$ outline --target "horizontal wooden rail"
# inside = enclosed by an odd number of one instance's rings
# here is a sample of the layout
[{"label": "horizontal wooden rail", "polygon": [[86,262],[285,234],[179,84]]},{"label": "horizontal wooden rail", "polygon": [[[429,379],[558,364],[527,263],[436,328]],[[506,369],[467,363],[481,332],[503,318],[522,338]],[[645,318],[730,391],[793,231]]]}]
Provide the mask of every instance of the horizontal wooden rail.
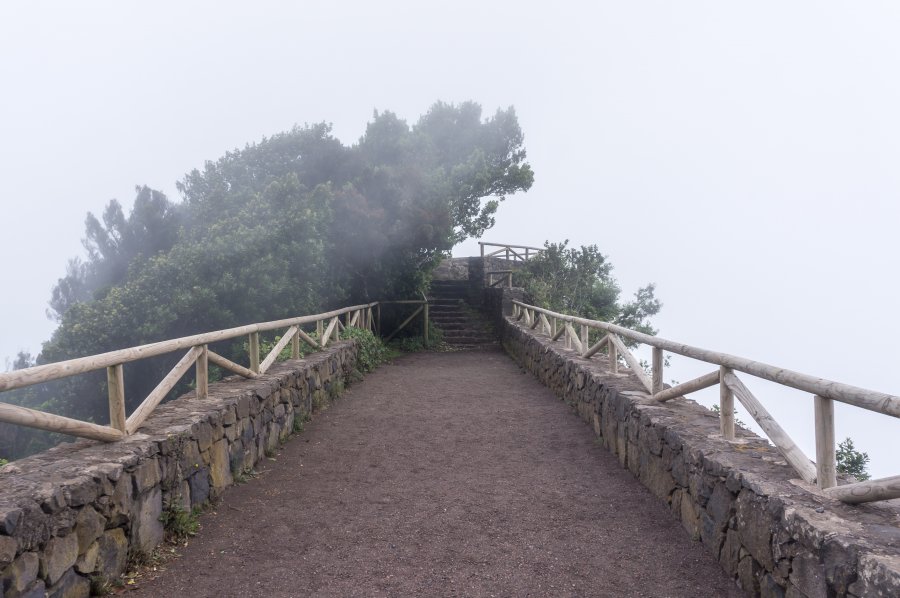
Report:
[{"label": "horizontal wooden rail", "polygon": [[123,439],[124,432],[109,427],[81,421],[10,404],[0,403],[0,421],[53,432],[59,432],[86,438],[108,442]]},{"label": "horizontal wooden rail", "polygon": [[[614,324],[562,314],[513,300],[513,315],[516,320],[524,319],[526,325],[539,321],[552,323],[550,334],[552,342],[564,333],[567,349],[574,345],[583,358],[589,358],[603,346],[604,342],[608,343],[610,371],[616,373],[619,354],[651,396],[658,401],[665,401],[720,384],[720,428],[724,440],[734,440],[734,398],[738,400],[760,426],[769,439],[804,481],[815,484],[831,496],[848,503],[855,503],[900,498],[900,476],[836,487],[833,400],[894,417],[900,417],[900,397],[816,377],[740,357],[696,347],[631,330]],[[816,464],[810,460],[738,377],[735,370],[813,394],[815,410],[816,449]],[[719,366],[719,370],[667,389],[663,389],[664,350]],[[652,378],[644,371],[644,367],[628,349],[621,337],[653,347]],[[587,349],[588,328],[600,330],[606,333],[597,343]],[[575,331],[575,326],[581,326],[580,340]]]},{"label": "horizontal wooden rail", "polygon": [[5,391],[59,379],[100,369],[110,366],[127,363],[197,346],[235,338],[255,333],[311,323],[336,317],[351,311],[377,305],[377,301],[369,304],[344,308],[325,313],[249,325],[173,339],[109,352],[97,355],[48,364],[4,373],[0,373],[0,391]]},{"label": "horizontal wooden rail", "polygon": [[739,371],[786,386],[894,417],[900,417],[900,397],[805,374],[768,364],[720,352],[700,348],[631,330],[618,325],[561,314],[513,300],[513,303],[562,320],[573,324],[583,324],[593,328],[612,332],[628,339],[662,349],[669,352]]}]

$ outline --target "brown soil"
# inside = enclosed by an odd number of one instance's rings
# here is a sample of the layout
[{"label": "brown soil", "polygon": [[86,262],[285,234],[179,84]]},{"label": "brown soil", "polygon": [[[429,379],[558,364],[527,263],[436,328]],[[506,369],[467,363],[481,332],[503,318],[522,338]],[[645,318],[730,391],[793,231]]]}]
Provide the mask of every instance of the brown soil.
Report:
[{"label": "brown soil", "polygon": [[285,446],[276,459],[267,461],[258,480],[228,490],[215,512],[202,516],[202,530],[156,580],[144,581],[132,596],[593,596],[743,596],[701,545],[691,541],[663,504],[640,485],[608,452],[594,444],[593,430],[573,415],[569,408],[499,351],[410,354],[366,377]]}]

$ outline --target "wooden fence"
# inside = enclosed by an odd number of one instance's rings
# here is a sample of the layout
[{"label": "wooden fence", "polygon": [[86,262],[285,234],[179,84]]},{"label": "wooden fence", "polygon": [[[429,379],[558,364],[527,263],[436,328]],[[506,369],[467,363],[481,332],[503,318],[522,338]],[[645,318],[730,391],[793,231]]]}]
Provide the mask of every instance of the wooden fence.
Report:
[{"label": "wooden fence", "polygon": [[[388,338],[392,337],[421,313],[425,323],[424,329],[427,341],[428,303],[424,300],[381,302],[358,305],[324,313],[255,324],[189,336],[0,374],[0,392],[20,388],[103,369],[107,371],[110,425],[106,426],[0,402],[0,421],[39,429],[108,442],[118,440],[136,432],[177,383],[194,366],[196,374],[196,396],[205,399],[208,391],[208,363],[213,364],[247,378],[253,378],[265,373],[275,362],[281,352],[290,344],[292,358],[299,358],[301,340],[314,348],[325,348],[345,326],[377,331],[380,324],[381,305],[391,303],[420,305]],[[130,415],[126,414],[123,364],[185,349],[186,353],[156,387]],[[248,338],[249,368],[234,362],[210,350],[208,344],[244,336]],[[260,361],[259,333],[285,329],[284,333],[268,354]],[[315,333],[303,331],[302,326],[315,327]]]},{"label": "wooden fence", "polygon": [[[515,245],[483,242],[479,242],[482,258],[494,257],[511,261],[526,261],[540,253],[544,249],[534,247]],[[499,249],[486,251],[485,247],[495,247]]]},{"label": "wooden fence", "polygon": [[[554,341],[563,338],[567,348],[573,348],[586,359],[606,349],[611,370],[617,372],[620,357],[655,400],[663,402],[706,388],[718,385],[720,389],[720,431],[725,440],[734,440],[734,398],[739,401],[801,478],[809,483],[814,483],[829,496],[847,503],[859,503],[900,497],[900,476],[837,486],[836,473],[834,418],[834,400],[894,417],[900,417],[900,397],[861,388],[808,375],[740,357],[700,348],[642,333],[609,323],[561,314],[513,300],[515,320],[522,320],[532,329],[539,329]],[[816,442],[816,462],[811,462],[737,375],[737,371],[813,394]],[[718,366],[717,370],[670,388],[663,388],[663,351],[684,356]],[[650,376],[645,372],[639,361],[626,346],[622,338],[652,347],[652,365]],[[589,343],[589,329],[599,330],[602,335],[597,342]]]}]

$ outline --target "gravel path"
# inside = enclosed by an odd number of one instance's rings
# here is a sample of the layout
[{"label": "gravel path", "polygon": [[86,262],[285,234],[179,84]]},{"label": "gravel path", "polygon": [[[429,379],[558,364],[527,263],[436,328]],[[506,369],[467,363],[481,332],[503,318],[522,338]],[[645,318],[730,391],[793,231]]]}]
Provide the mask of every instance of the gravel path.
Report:
[{"label": "gravel path", "polygon": [[286,445],[276,459],[267,461],[258,480],[229,489],[215,512],[202,516],[202,530],[156,580],[144,581],[129,596],[610,596],[742,596],[703,547],[689,538],[665,508],[593,440],[593,430],[500,351],[421,354],[405,356],[367,376]]}]

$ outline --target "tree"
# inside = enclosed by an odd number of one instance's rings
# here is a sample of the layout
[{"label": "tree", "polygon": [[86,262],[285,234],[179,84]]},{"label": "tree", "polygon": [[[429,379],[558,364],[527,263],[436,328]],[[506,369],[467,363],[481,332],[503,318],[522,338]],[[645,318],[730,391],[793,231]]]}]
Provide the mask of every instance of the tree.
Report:
[{"label": "tree", "polygon": [[583,246],[579,249],[570,248],[567,239],[561,243],[546,242],[544,250],[525,264],[519,274],[520,278],[530,298],[536,305],[555,311],[586,318],[611,322],[648,334],[656,334],[649,319],[660,311],[661,303],[655,298],[655,286],[650,284],[638,290],[633,301],[620,302],[620,288],[611,274],[612,266],[596,245]]},{"label": "tree", "polygon": [[[510,108],[483,119],[480,106],[472,101],[457,105],[438,102],[412,126],[388,112],[376,113],[357,145],[344,146],[324,123],[296,127],[231,152],[188,173],[177,186],[184,200],[178,205],[149,187],[140,187],[129,214],[113,199],[99,218],[88,213],[84,242],[87,258],[71,260],[66,273],[53,290],[49,310],[60,324],[37,357],[39,365],[220,328],[323,311],[346,303],[415,296],[427,286],[431,271],[457,242],[493,226],[497,203],[512,193],[530,188],[533,177],[514,110]],[[56,381],[51,389],[37,387],[4,393],[3,400],[104,424],[108,419],[103,372]],[[148,394],[179,356],[168,355],[129,364],[126,374],[128,409]],[[240,342],[216,349],[217,353],[236,358]],[[33,448],[46,441],[24,442],[20,437],[14,444]],[[171,394],[184,392],[184,383]]]},{"label": "tree", "polygon": [[852,475],[861,481],[871,479],[866,466],[870,459],[867,453],[856,450],[853,441],[848,437],[839,444],[836,453],[836,468],[839,473]]}]

